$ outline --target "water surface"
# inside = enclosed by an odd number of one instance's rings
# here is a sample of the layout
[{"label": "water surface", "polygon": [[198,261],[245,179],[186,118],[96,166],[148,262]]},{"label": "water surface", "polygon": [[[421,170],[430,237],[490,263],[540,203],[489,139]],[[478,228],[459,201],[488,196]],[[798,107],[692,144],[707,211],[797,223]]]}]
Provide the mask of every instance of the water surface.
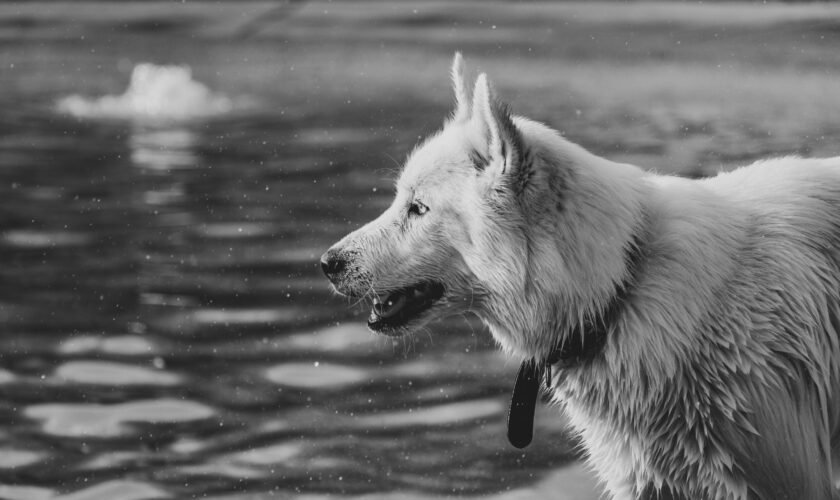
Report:
[{"label": "water surface", "polygon": [[[539,408],[536,442],[523,453],[506,444],[504,426],[507,398],[517,366],[498,353],[479,324],[455,317],[399,342],[377,337],[364,330],[366,312],[332,295],[319,271],[318,257],[334,240],[378,214],[390,202],[395,171],[420,137],[436,129],[451,106],[447,68],[454,49],[465,50],[470,68],[489,69],[516,109],[549,122],[596,152],[664,170],[696,175],[768,154],[835,154],[840,95],[836,92],[838,13],[830,8],[730,6],[726,31],[713,22],[722,15],[697,6],[659,10],[646,4],[621,7],[621,12],[583,5],[541,6],[530,15],[499,4],[478,20],[468,6],[401,2],[347,7],[316,3],[283,13],[270,4],[246,3],[178,7],[168,2],[138,5],[79,3],[0,5],[0,241],[0,497],[13,499],[280,498],[433,498],[453,496],[492,498],[598,498],[555,409]],[[119,114],[69,114],[57,104],[71,95],[83,103],[126,92],[134,66],[143,62],[191,67],[193,77],[227,105],[214,112],[154,121]]]},{"label": "water surface", "polygon": [[[133,116],[139,105],[121,102],[120,87],[97,93],[86,87],[73,91],[45,86],[4,96],[6,112],[0,119],[0,256],[3,260],[0,306],[4,332],[0,340],[0,413],[6,423],[0,436],[0,494],[3,498],[122,499],[158,498],[386,495],[396,492],[426,496],[494,493],[526,486],[553,467],[574,460],[561,426],[553,423],[541,433],[547,443],[524,454],[507,446],[504,436],[506,396],[516,366],[497,354],[481,326],[456,319],[405,341],[379,339],[364,328],[365,314],[331,293],[318,267],[318,257],[337,238],[384,207],[392,196],[393,159],[415,140],[416,128],[397,132],[369,117],[348,117],[345,110],[314,107],[303,116],[288,116],[299,98],[255,94],[243,88],[226,88],[226,95],[252,103],[209,116]],[[99,58],[54,46],[55,52],[70,52],[81,73],[95,73]],[[207,72],[215,64],[198,54],[186,61]],[[130,72],[114,64],[111,71],[127,87]]]}]

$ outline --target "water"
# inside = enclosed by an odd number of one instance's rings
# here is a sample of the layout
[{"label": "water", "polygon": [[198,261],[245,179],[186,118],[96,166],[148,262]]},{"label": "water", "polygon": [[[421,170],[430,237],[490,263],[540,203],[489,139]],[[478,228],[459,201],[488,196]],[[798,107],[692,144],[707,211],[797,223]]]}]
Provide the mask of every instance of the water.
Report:
[{"label": "water", "polygon": [[700,175],[769,155],[837,155],[840,9],[829,6],[539,3],[524,10],[520,4],[486,3],[478,14],[472,2],[288,2],[0,3],[0,350],[0,499],[126,500],[156,498],[260,499],[285,498],[423,499],[456,497],[501,499],[598,499],[598,487],[580,465],[557,410],[538,406],[535,442],[524,452],[510,448],[505,439],[505,412],[517,365],[496,352],[488,333],[477,323],[455,317],[396,343],[365,331],[366,311],[330,294],[317,257],[338,238],[375,216],[390,203],[396,170],[420,137],[436,130],[452,106],[447,67],[455,49],[465,52],[468,74],[486,70],[516,111],[549,123],[596,153],[669,172]]},{"label": "water", "polygon": [[[99,70],[102,60],[79,47],[70,50],[86,77],[47,83],[44,66],[28,64],[30,49],[9,54],[20,65],[2,76],[19,91],[4,95],[0,117],[0,317],[0,497],[14,499],[309,498],[404,494],[406,498],[508,494],[505,498],[539,498],[530,488],[544,480],[591,484],[585,475],[552,472],[576,459],[554,409],[539,415],[537,442],[526,453],[511,448],[505,440],[506,403],[517,366],[496,352],[482,326],[458,317],[400,342],[377,337],[364,329],[365,311],[333,296],[319,270],[318,257],[334,240],[382,210],[392,195],[394,157],[402,157],[421,131],[437,125],[446,107],[438,103],[396,128],[383,125],[378,114],[388,111],[389,102],[379,103],[373,116],[357,114],[361,108],[316,108],[318,93],[262,94],[245,85],[232,85],[223,93],[182,77],[165,92],[146,91],[137,79],[129,86],[131,67],[108,58],[109,70]],[[168,115],[155,99],[170,99],[180,84],[184,106]],[[108,73],[109,89],[99,88],[96,72]],[[215,63],[193,58],[207,76]],[[250,105],[212,108],[238,99]],[[291,78],[293,89],[305,85]]]}]

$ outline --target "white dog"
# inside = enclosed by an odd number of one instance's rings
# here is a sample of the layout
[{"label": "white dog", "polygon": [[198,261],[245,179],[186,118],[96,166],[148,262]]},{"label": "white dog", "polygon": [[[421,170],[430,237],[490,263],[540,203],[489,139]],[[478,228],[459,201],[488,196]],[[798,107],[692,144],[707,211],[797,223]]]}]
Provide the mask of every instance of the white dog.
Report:
[{"label": "white dog", "polygon": [[323,268],[340,293],[374,299],[368,327],[388,335],[401,335],[445,314],[472,312],[484,320],[503,350],[524,362],[514,391],[509,434],[514,445],[525,446],[530,440],[534,401],[543,380],[567,413],[587,449],[590,461],[614,498],[638,498],[646,488],[662,488],[691,499],[836,499],[832,481],[832,459],[840,424],[840,158],[817,160],[785,158],[762,162],[702,181],[663,176],[594,156],[540,123],[509,114],[482,73],[468,98],[459,54],[452,65],[457,108],[440,132],[427,139],[409,158],[399,179],[394,203],[378,218],[341,240],[322,257]]}]

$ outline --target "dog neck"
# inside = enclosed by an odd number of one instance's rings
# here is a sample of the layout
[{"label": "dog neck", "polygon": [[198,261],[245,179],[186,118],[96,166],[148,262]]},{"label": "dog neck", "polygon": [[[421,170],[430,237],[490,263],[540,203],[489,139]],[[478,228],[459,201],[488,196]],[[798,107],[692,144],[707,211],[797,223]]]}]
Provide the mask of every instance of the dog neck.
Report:
[{"label": "dog neck", "polygon": [[636,282],[643,255],[640,238],[637,234],[625,250],[625,259],[627,270],[624,279],[618,284],[608,304],[595,319],[588,320],[565,336],[563,341],[543,360],[533,357],[526,360],[521,364],[512,395],[508,419],[508,438],[512,445],[520,449],[529,445],[532,440],[535,408],[541,382],[545,380],[547,390],[552,388],[552,366],[562,369],[568,369],[591,362],[602,352],[607,340],[609,331],[613,328],[628,301]]},{"label": "dog neck", "polygon": [[[625,250],[626,276],[616,287],[607,306],[594,318],[585,320],[582,326],[578,326],[564,338],[547,357],[544,366],[550,371],[551,367],[555,366],[560,369],[570,368],[592,360],[601,352],[607,340],[608,332],[615,324],[623,311],[636,284],[643,255],[640,235],[635,235]],[[551,389],[550,372],[546,379],[547,387]]]}]

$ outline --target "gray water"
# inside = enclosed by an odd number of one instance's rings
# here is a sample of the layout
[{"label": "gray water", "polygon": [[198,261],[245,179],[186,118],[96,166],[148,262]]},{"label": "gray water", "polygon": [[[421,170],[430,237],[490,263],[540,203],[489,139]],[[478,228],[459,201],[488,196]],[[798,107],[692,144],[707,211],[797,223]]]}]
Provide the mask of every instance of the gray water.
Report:
[{"label": "gray water", "polygon": [[[533,3],[477,2],[59,2],[0,2],[0,369],[0,499],[135,500],[150,498],[332,498],[421,500],[457,497],[502,499],[598,499],[598,488],[583,467],[558,410],[538,405],[535,442],[525,451],[514,450],[505,440],[505,413],[517,365],[497,352],[486,330],[472,318],[450,318],[406,339],[391,341],[365,331],[366,307],[334,296],[319,271],[318,256],[338,238],[376,216],[389,204],[399,166],[421,137],[435,131],[452,108],[448,68],[454,50],[464,51],[470,76],[486,70],[515,111],[550,124],[595,153],[672,173],[702,176],[771,155],[838,155],[840,8],[832,4]],[[233,103],[232,109],[176,122],[66,114],[59,104],[72,95],[81,103],[124,93],[137,63],[191,66],[195,79]]]},{"label": "gray water", "polygon": [[[318,89],[320,65],[306,69],[309,53],[301,50],[272,61],[284,76],[257,81],[241,75],[263,74],[277,47],[255,42],[228,43],[150,37],[141,34],[106,43],[81,39],[5,39],[0,104],[0,383],[0,498],[128,499],[293,497],[299,494],[350,496],[359,494],[480,495],[524,489],[575,458],[556,412],[539,420],[537,442],[524,453],[507,445],[504,426],[508,394],[517,367],[498,353],[482,325],[462,317],[436,324],[412,338],[393,341],[370,334],[364,327],[367,311],[331,294],[317,259],[330,244],[381,211],[389,202],[396,169],[419,135],[435,129],[446,112],[446,102],[404,102],[392,96],[349,105],[336,87]],[[169,123],[72,117],[57,111],[56,102],[70,94],[97,96],[122,92],[134,64],[145,60],[192,65],[198,79],[244,104],[221,116]],[[232,59],[238,64],[237,76],[225,76]],[[305,67],[296,73],[287,69],[296,63]],[[335,66],[339,56],[321,62]]]}]

